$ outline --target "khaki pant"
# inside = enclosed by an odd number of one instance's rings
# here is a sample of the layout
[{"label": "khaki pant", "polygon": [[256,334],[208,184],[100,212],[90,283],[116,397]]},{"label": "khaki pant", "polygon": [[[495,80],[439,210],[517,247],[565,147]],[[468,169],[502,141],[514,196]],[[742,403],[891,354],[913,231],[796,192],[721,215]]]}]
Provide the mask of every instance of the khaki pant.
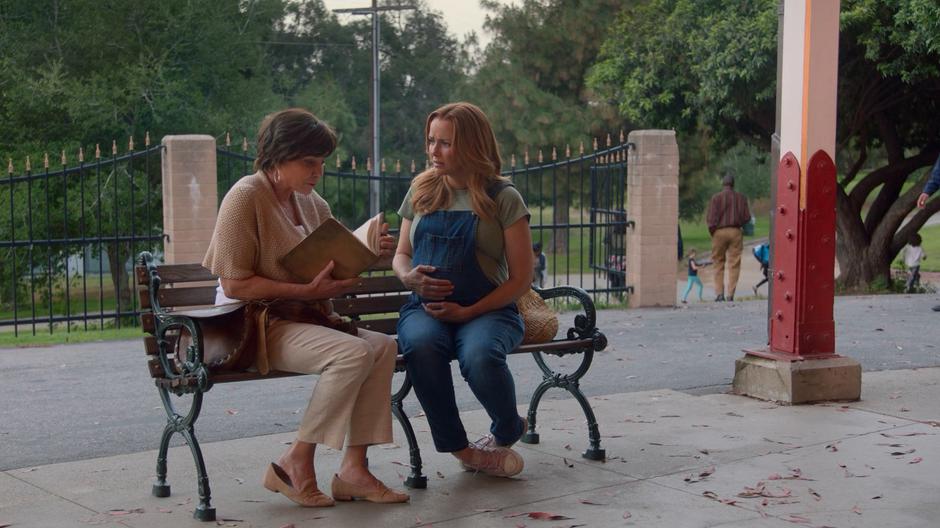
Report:
[{"label": "khaki pant", "polygon": [[362,329],[354,336],[322,326],[280,320],[272,323],[267,330],[267,345],[270,367],[277,370],[320,375],[300,424],[297,438],[302,441],[317,444],[324,444],[339,451],[345,443],[352,446],[388,443],[392,441],[391,415],[391,382],[397,354],[397,344],[391,336]]},{"label": "khaki pant", "polygon": [[726,290],[724,284],[724,272],[726,261],[729,268],[728,284],[726,297],[730,298],[734,296],[740,273],[741,257],[743,249],[743,234],[740,227],[724,227],[716,230],[712,236],[712,260],[714,268],[714,287],[716,295],[725,295]]}]

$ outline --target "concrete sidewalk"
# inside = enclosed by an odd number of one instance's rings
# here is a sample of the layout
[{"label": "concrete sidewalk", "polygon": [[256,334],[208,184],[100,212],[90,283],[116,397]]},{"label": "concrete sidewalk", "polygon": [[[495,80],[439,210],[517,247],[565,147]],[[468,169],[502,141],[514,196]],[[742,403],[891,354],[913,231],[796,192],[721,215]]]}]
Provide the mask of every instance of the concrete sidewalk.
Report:
[{"label": "concrete sidewalk", "polygon": [[[835,527],[935,526],[940,513],[940,410],[940,367],[864,373],[862,402],[791,407],[725,394],[695,396],[666,389],[591,398],[607,452],[607,462],[589,462],[578,455],[588,444],[582,415],[575,400],[548,400],[539,413],[540,445],[517,444],[527,463],[519,479],[500,479],[462,472],[451,456],[434,453],[424,418],[414,419],[429,481],[428,490],[413,490],[411,505],[340,503],[334,508],[303,509],[260,487],[265,464],[277,457],[293,434],[278,434],[204,444],[219,525],[238,527],[330,526],[567,527],[579,526],[746,527],[830,526]],[[0,526],[24,527],[103,526],[145,527],[217,525],[191,519],[197,493],[193,464],[187,447],[174,447],[169,453],[170,498],[158,499],[149,495],[156,455],[153,451],[0,472]],[[394,445],[370,449],[370,464],[377,476],[391,484],[399,483],[407,471],[407,448]],[[317,457],[319,481],[326,491],[340,453],[324,449]],[[489,425],[483,410],[463,413],[468,430],[481,434]],[[538,512],[565,517],[546,521],[530,516]],[[404,444],[396,425],[396,441]]]}]

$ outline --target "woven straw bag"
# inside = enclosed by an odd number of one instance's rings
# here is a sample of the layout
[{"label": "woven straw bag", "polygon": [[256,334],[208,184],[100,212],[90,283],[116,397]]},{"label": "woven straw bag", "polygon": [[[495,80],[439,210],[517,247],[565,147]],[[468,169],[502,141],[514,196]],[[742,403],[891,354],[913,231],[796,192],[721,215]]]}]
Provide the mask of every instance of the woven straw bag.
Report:
[{"label": "woven straw bag", "polygon": [[529,288],[516,302],[519,311],[524,321],[524,333],[523,344],[532,344],[549,342],[557,335],[559,323],[556,315],[537,292]]}]

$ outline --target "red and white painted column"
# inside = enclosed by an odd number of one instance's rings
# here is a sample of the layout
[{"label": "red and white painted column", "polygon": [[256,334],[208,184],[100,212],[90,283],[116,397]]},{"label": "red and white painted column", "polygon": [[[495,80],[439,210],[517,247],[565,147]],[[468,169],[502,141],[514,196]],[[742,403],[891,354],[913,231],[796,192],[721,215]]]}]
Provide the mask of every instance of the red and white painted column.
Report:
[{"label": "red and white painted column", "polygon": [[836,213],[836,169],[834,165],[837,99],[839,17],[839,0],[788,0],[784,3],[780,103],[780,153],[776,192],[772,269],[773,293],[770,314],[770,340],[768,348],[746,351],[746,356],[737,362],[734,389],[737,393],[794,403],[839,399],[851,400],[859,398],[861,369],[856,361],[835,354],[835,328],[833,316]]}]

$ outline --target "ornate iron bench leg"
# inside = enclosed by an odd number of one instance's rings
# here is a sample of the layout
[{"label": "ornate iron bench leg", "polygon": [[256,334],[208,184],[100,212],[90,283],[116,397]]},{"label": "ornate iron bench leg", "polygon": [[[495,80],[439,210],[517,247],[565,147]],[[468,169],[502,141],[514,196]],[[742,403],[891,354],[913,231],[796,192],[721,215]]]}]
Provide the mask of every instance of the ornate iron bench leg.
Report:
[{"label": "ornate iron bench leg", "polygon": [[188,413],[184,416],[178,413],[170,397],[170,391],[158,383],[158,389],[167,417],[167,423],[162,436],[157,462],[157,480],[153,487],[152,494],[158,497],[165,497],[170,495],[170,487],[166,482],[168,449],[170,439],[174,433],[179,433],[190,448],[196,466],[198,478],[197,482],[200,501],[194,512],[194,518],[201,521],[216,521],[216,511],[211,506],[211,495],[208,476],[202,452],[194,431],[194,425],[201,410],[202,399],[206,389],[202,387],[193,390],[193,399]]},{"label": "ornate iron bench leg", "polygon": [[410,380],[406,375],[401,387],[392,397],[392,412],[400,424],[408,442],[410,459],[411,473],[403,483],[409,488],[416,489],[425,489],[427,486],[427,478],[422,473],[422,463],[420,451],[414,431],[409,419],[403,409],[403,400],[410,391],[412,386]]},{"label": "ornate iron bench leg", "polygon": [[175,431],[174,424],[169,420],[164,429],[161,440],[157,458],[156,471],[156,480],[152,487],[152,495],[159,498],[169,497],[171,494],[170,485],[166,482],[167,468],[167,456],[170,439]]},{"label": "ornate iron bench leg", "polygon": [[579,380],[587,371],[593,359],[593,351],[584,351],[581,364],[572,374],[564,375],[557,373],[549,367],[541,353],[533,352],[533,357],[543,374],[543,380],[535,390],[529,405],[528,415],[529,429],[523,436],[522,441],[531,444],[537,444],[540,436],[535,432],[537,409],[543,395],[548,389],[557,387],[568,390],[578,401],[586,417],[589,435],[589,447],[582,455],[585,459],[594,460],[604,460],[606,456],[605,450],[600,447],[600,436],[597,421],[589,402],[580,389]]},{"label": "ornate iron bench leg", "polygon": [[216,521],[216,510],[210,506],[211,494],[208,477],[201,449],[194,433],[193,427],[189,426],[188,428],[180,432],[189,446],[196,465],[198,476],[199,503],[194,512],[194,518],[201,521]]},{"label": "ornate iron bench leg", "polygon": [[539,434],[536,432],[537,416],[537,412],[538,406],[542,397],[548,389],[554,386],[552,379],[544,379],[535,390],[530,401],[529,408],[527,413],[528,429],[522,436],[521,441],[528,444],[538,444],[540,440]]},{"label": "ornate iron bench leg", "polygon": [[581,406],[586,418],[588,427],[590,447],[582,454],[582,457],[591,460],[604,460],[606,457],[606,451],[600,447],[600,436],[597,422],[591,406],[587,399],[581,391],[578,382],[575,380],[567,385],[567,389],[577,400]]}]

